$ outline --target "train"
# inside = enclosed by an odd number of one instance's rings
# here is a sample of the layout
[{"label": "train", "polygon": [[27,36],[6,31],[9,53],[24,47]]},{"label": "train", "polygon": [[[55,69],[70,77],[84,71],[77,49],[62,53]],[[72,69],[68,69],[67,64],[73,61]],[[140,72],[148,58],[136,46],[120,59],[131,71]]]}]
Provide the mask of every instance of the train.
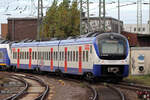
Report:
[{"label": "train", "polygon": [[[70,74],[82,76],[86,78],[87,79],[102,78],[115,79],[120,81],[121,80],[125,77],[127,77],[129,73],[129,58],[130,50],[128,40],[123,35],[116,33],[106,33],[98,34],[98,33],[95,35],[91,35],[83,36],[76,38],[62,40],[44,41],[22,42],[16,43],[12,43],[7,51],[2,54],[6,55],[10,62],[9,68],[14,70],[17,69],[28,70],[32,70],[38,72],[44,71],[49,72],[61,73],[66,74]],[[10,56],[7,56],[9,52]],[[3,55],[4,59],[6,58]],[[2,46],[0,46],[0,48],[2,48]],[[4,67],[8,67],[8,64],[7,66]],[[1,49],[0,50],[1,53]]]}]

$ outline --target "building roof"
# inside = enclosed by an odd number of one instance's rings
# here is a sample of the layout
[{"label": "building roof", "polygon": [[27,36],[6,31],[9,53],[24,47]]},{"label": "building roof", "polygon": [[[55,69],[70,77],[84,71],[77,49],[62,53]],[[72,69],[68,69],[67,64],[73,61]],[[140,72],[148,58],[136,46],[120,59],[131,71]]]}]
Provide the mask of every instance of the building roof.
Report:
[{"label": "building roof", "polygon": [[37,18],[35,17],[19,17],[21,18],[17,17],[17,18],[10,17],[6,20],[37,20]]},{"label": "building roof", "polygon": [[[112,17],[106,17],[105,19],[109,20],[113,20],[117,21],[119,20]],[[99,17],[90,17],[91,20],[99,19]],[[83,20],[87,20],[87,17],[84,17]],[[103,19],[103,17],[100,18]],[[122,22],[124,21],[119,21]]]}]

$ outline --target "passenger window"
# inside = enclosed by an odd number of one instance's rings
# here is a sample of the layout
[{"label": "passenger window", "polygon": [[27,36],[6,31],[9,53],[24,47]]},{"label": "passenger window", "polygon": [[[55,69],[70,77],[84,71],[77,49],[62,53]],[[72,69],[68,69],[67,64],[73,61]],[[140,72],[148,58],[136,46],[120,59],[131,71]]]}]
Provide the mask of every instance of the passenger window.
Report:
[{"label": "passenger window", "polygon": [[78,51],[76,51],[76,61],[78,61]]},{"label": "passenger window", "polygon": [[90,53],[92,53],[92,44],[90,47]]},{"label": "passenger window", "polygon": [[70,52],[68,50],[68,55],[67,59],[69,62],[70,58],[69,60],[70,56]]},{"label": "passenger window", "polygon": [[58,58],[58,52],[56,52],[56,62]]},{"label": "passenger window", "polygon": [[32,58],[34,61],[34,52],[32,52]]},{"label": "passenger window", "polygon": [[59,59],[61,62],[61,56],[62,58],[61,52],[60,50],[59,55]]},{"label": "passenger window", "polygon": [[51,52],[49,52],[49,60],[51,60]]},{"label": "passenger window", "polygon": [[23,52],[20,52],[19,57],[21,60],[21,53]]},{"label": "passenger window", "polygon": [[55,62],[55,57],[56,55],[54,51],[54,53],[54,60]]},{"label": "passenger window", "polygon": [[86,51],[86,60],[88,63],[88,51]]},{"label": "passenger window", "polygon": [[46,60],[48,60],[48,52],[46,52],[46,56],[45,54],[46,57]]},{"label": "passenger window", "polygon": [[73,61],[75,61],[75,51],[73,51]]},{"label": "passenger window", "polygon": [[85,61],[85,51],[83,51],[83,61]]},{"label": "passenger window", "polygon": [[37,52],[35,52],[35,61],[37,58]]},{"label": "passenger window", "polygon": [[70,56],[71,59],[70,60],[72,61],[72,50],[70,55],[71,57]]},{"label": "passenger window", "polygon": [[29,53],[27,51],[27,59],[29,59]]},{"label": "passenger window", "polygon": [[62,52],[62,60],[64,60],[64,52]]},{"label": "passenger window", "polygon": [[24,52],[22,52],[22,59],[24,59]]}]

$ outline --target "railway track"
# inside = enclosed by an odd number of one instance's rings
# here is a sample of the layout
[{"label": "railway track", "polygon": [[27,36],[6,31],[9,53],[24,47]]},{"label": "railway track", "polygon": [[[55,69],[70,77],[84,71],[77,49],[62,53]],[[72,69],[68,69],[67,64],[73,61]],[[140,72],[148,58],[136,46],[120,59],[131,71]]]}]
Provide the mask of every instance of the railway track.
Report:
[{"label": "railway track", "polygon": [[109,84],[102,84],[100,85],[96,85],[97,91],[98,91],[98,95],[99,99],[97,100],[126,100],[123,92],[122,92],[118,89],[116,89],[118,88],[114,86]]},{"label": "railway track", "polygon": [[119,88],[128,90],[133,91],[137,94],[137,96],[139,99],[150,100],[150,87],[148,86],[146,86],[138,84],[131,83],[125,82],[120,82],[119,84],[115,84],[115,86],[117,86]]},{"label": "railway track", "polygon": [[88,83],[81,80],[80,79],[80,78],[69,77],[65,77],[61,75],[61,77],[58,77],[54,75],[55,76],[51,75],[53,76],[49,75],[45,75],[48,77],[52,77],[63,80],[71,81],[77,83],[83,83],[84,86],[90,89],[92,93],[89,97],[90,97],[89,100],[98,100],[98,93],[96,89],[94,88]]},{"label": "railway track", "polygon": [[[54,75],[53,76],[49,75],[40,75],[36,74],[36,76],[29,73],[23,73],[21,72],[20,74],[12,73],[13,74],[8,73],[8,76],[10,76],[18,80],[20,80],[21,79],[24,83],[26,88],[16,94],[13,95],[3,100],[19,100],[17,99],[22,100],[44,100],[45,97],[48,92],[49,89],[47,85],[44,85],[43,81],[39,79],[44,76],[46,76],[47,78],[51,77],[56,79],[59,80],[63,80],[70,81],[80,84],[82,82],[84,85],[86,87],[91,91],[91,94],[89,96],[89,100],[98,100],[98,94],[95,88],[94,88],[89,84],[87,82],[83,82],[82,81],[77,79],[73,79],[65,77],[61,78],[63,77],[58,77]],[[37,89],[39,90],[35,90],[35,88]],[[44,89],[45,87],[45,91],[44,93]],[[6,72],[5,74],[7,74]],[[43,89],[43,93],[42,91]],[[42,95],[39,95],[40,94]]]},{"label": "railway track", "polygon": [[22,91],[21,91],[16,94],[13,95],[3,100],[44,100],[46,97],[49,90],[49,86],[43,82],[43,81],[36,77],[27,75],[17,74],[11,74],[11,78],[13,78],[17,80],[22,80],[23,83],[24,81],[25,87]]}]

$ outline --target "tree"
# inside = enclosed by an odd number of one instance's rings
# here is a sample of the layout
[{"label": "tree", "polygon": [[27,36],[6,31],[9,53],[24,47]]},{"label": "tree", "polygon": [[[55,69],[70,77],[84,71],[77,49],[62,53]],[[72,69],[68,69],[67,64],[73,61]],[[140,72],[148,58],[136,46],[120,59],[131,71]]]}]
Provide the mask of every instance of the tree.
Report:
[{"label": "tree", "polygon": [[43,33],[45,33],[44,36],[47,37],[54,38],[52,37],[62,38],[66,38],[66,37],[79,35],[80,18],[80,10],[79,12],[78,7],[77,0],[74,0],[70,5],[70,1],[68,0],[63,0],[63,2],[58,5],[58,1],[56,0],[54,0],[52,5],[47,12],[43,22]]}]

